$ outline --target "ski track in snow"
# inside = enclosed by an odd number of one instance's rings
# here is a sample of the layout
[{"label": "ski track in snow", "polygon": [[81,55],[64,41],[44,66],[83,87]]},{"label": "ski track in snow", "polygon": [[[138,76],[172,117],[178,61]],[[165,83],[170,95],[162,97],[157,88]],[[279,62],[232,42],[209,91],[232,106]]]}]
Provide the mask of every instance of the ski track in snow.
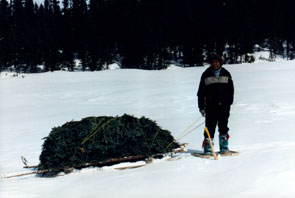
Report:
[{"label": "ski track in snow", "polygon": [[[189,152],[176,155],[181,159],[169,161],[159,160],[140,168],[124,170],[115,170],[114,167],[92,168],[77,170],[70,174],[53,178],[40,178],[33,175],[8,179],[0,178],[0,198],[19,197],[121,197],[217,197],[221,198],[238,197],[244,198],[295,197],[295,161],[294,157],[295,149],[295,107],[294,102],[295,94],[294,83],[295,61],[282,61],[271,63],[260,62],[252,64],[224,65],[232,74],[235,86],[235,100],[231,110],[230,125],[230,149],[240,151],[240,156],[232,157],[219,157],[218,161],[198,158],[189,155],[193,151],[201,151],[203,125],[179,141],[189,143]],[[31,165],[37,164],[43,142],[42,138],[48,135],[52,127],[59,126],[69,121],[91,116],[132,114],[138,117],[143,116],[156,120],[161,127],[170,130],[175,138],[200,116],[198,112],[196,95],[201,74],[207,68],[176,68],[160,71],[122,70],[113,70],[98,72],[60,72],[37,74],[26,74],[25,78],[0,75],[0,176],[31,171],[22,169],[21,156],[25,156]],[[215,138],[215,150],[219,150],[217,138]],[[203,117],[199,122],[204,121]]]}]

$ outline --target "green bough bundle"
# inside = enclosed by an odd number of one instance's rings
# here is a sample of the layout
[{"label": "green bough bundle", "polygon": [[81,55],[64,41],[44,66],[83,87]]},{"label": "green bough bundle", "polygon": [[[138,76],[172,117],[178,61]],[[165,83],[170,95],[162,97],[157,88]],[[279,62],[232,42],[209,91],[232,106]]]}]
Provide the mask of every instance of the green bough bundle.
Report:
[{"label": "green bough bundle", "polygon": [[106,165],[110,165],[127,161],[129,162],[148,159],[149,158],[161,154],[169,153],[180,146],[175,140],[169,131],[161,129],[154,121],[144,117],[138,118],[125,114],[121,116],[112,117],[110,116],[90,117],[85,118],[80,121],[74,121],[68,122],[61,126],[53,128],[48,137],[45,137],[40,158],[40,164],[34,167],[37,171],[31,172],[43,175],[62,172],[66,172],[74,168],[79,169],[91,166],[96,166],[100,167]]}]

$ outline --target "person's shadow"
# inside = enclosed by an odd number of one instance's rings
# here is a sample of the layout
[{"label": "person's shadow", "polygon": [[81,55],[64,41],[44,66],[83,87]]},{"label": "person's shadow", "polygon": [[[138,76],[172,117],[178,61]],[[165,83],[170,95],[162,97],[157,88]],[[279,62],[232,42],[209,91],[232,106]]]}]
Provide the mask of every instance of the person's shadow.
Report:
[{"label": "person's shadow", "polygon": [[193,154],[191,153],[196,153],[201,154],[205,152],[202,150],[189,149],[188,148],[187,153]]},{"label": "person's shadow", "polygon": [[189,149],[188,148],[187,153],[193,154],[191,153],[196,153],[201,154],[205,152],[202,150]]}]

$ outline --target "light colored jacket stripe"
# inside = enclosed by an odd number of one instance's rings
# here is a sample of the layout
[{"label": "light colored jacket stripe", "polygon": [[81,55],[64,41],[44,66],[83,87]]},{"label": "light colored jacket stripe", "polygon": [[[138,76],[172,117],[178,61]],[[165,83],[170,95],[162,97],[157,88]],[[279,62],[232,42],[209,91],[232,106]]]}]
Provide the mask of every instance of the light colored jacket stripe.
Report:
[{"label": "light colored jacket stripe", "polygon": [[219,83],[228,83],[230,78],[231,77],[225,76],[220,76],[216,77],[209,77],[205,79],[205,85],[207,85]]}]

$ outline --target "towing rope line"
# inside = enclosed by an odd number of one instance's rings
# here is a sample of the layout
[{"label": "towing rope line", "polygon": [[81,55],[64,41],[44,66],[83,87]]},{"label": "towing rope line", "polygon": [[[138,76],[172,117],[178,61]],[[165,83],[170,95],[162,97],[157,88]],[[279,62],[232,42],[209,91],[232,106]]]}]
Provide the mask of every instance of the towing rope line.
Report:
[{"label": "towing rope line", "polygon": [[188,130],[196,123],[203,117],[201,115],[199,118],[190,125],[179,135],[174,139],[178,139],[180,137]]},{"label": "towing rope line", "polygon": [[179,138],[175,140],[178,141],[193,131],[201,126],[206,122],[204,121],[192,129],[182,136]]},{"label": "towing rope line", "polygon": [[189,129],[203,117],[201,116],[188,127],[179,135],[178,134],[177,138],[170,143],[168,145],[166,148],[167,149],[174,143],[172,142],[176,142],[178,141],[195,130],[201,126],[206,122],[204,121],[195,127],[190,130]]}]

